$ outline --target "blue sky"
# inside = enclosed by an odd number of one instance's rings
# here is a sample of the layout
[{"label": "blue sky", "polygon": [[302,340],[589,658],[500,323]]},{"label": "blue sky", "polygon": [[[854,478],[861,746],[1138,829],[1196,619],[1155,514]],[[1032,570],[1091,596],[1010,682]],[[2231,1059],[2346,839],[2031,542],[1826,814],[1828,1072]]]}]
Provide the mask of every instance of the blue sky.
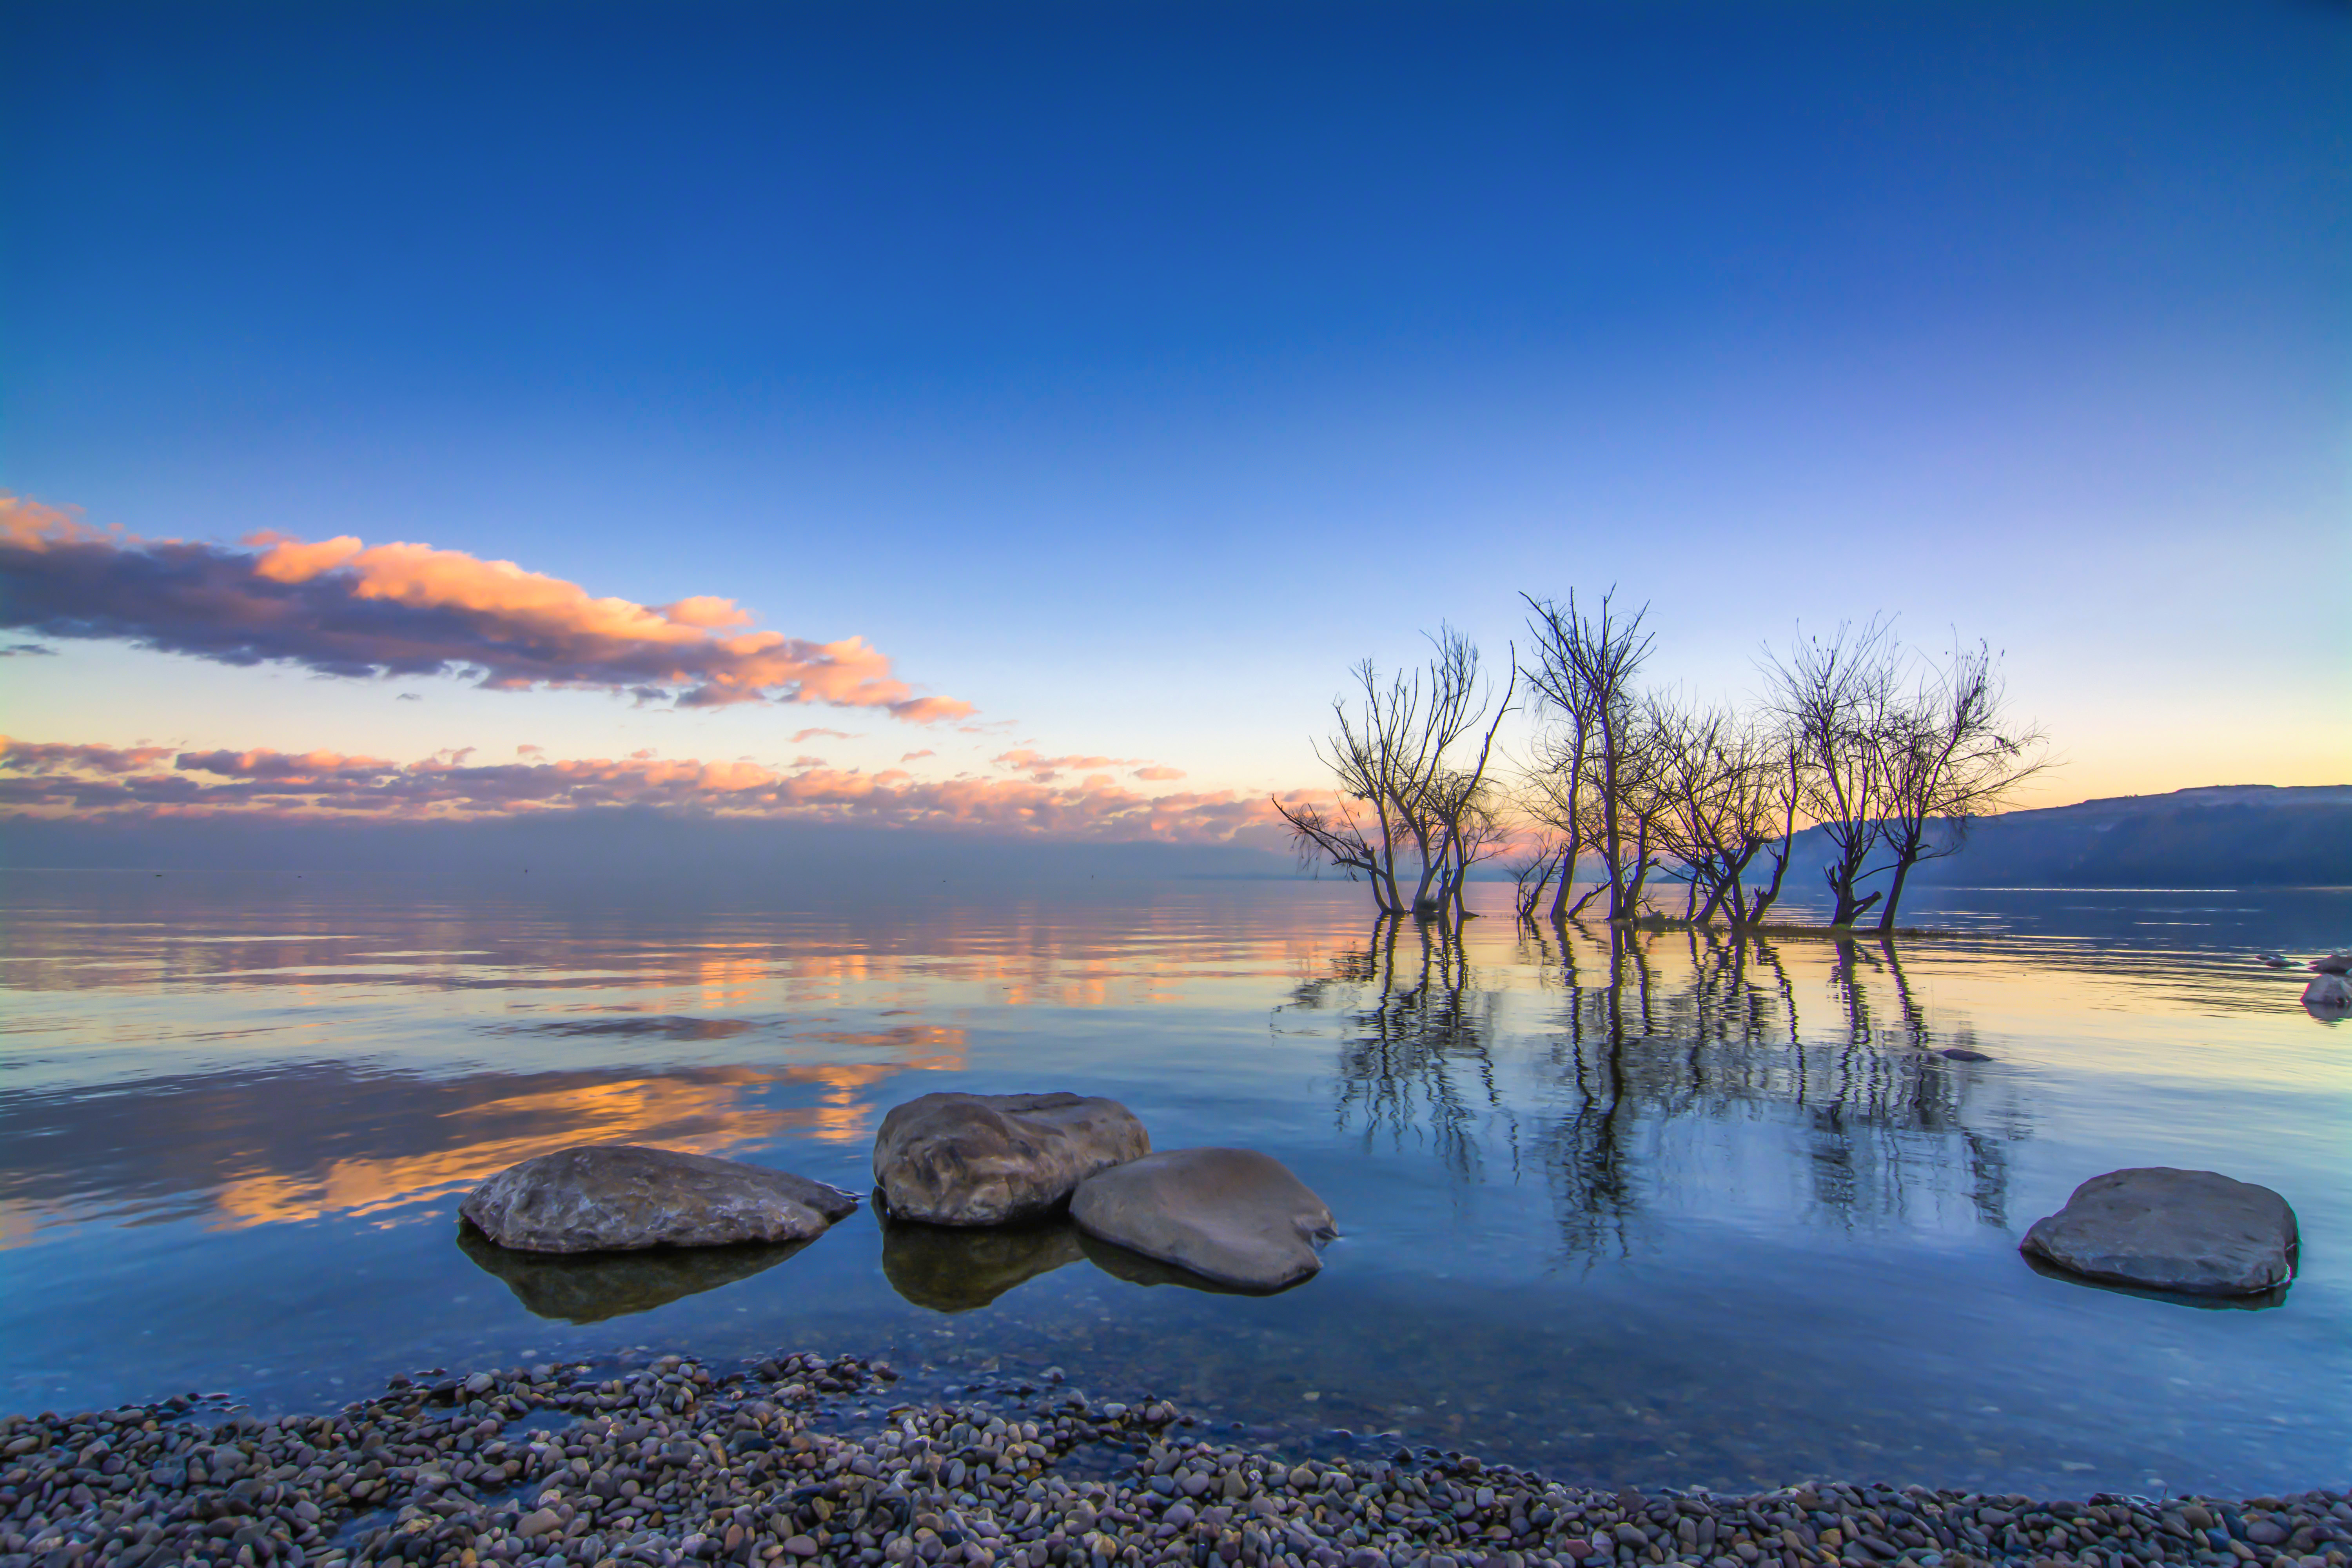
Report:
[{"label": "blue sky", "polygon": [[1921,640],[1987,636],[2065,759],[2041,800],[2213,783],[2352,780],[2343,584],[2352,565],[2352,8],[2282,2],[2220,5],[8,5],[0,68],[8,241],[0,276],[0,488],[147,537],[408,540],[521,566],[645,605],[722,595],[794,638],[866,637],[914,689],[973,702],[986,733],[764,702],[683,711],[593,691],[484,691],[450,679],[358,681],[67,638],[5,664],[0,729],[43,742],[334,749],[408,759],[439,748],[791,760],[793,731],[834,724],[830,765],[977,769],[1012,742],[1183,768],[1188,789],[1252,791],[1318,782],[1305,742],[1352,659],[1413,658],[1419,631],[1450,618],[1503,654],[1519,592],[1619,591],[1656,605],[1659,675],[1713,695],[1750,689],[1762,642],[1883,610]]}]

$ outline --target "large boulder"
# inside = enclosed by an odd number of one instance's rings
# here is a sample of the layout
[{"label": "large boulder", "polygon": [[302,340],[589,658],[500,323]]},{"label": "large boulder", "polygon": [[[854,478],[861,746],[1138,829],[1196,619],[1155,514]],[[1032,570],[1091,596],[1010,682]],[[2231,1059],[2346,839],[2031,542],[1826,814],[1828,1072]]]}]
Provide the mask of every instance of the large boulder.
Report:
[{"label": "large boulder", "polygon": [[2312,962],[2309,966],[2311,970],[2325,974],[2342,976],[2352,974],[2352,952],[2328,953]]},{"label": "large boulder", "polygon": [[1160,1261],[1181,1267],[1218,1284],[1245,1290],[1276,1290],[1311,1276],[1322,1267],[1317,1244],[1338,1234],[1329,1207],[1276,1160],[1251,1150],[1194,1147],[1149,1155],[1087,1178],[1072,1199],[1071,1216],[1085,1233]]},{"label": "large boulder", "polygon": [[2077,1188],[2061,1212],[2036,1221],[2021,1242],[2022,1250],[2090,1279],[2198,1296],[2246,1296],[2284,1284],[2293,1275],[2299,1232],[2292,1207],[2274,1191],[2209,1172],[2157,1167],[2123,1170],[2094,1177]]},{"label": "large boulder", "polygon": [[881,1203],[892,1216],[945,1226],[992,1226],[1043,1215],[1061,1206],[1081,1182],[1098,1172],[1150,1152],[1150,1138],[1138,1118],[1114,1100],[1061,1093],[988,1096],[939,1091],[891,1109],[875,1140],[874,1172]]},{"label": "large boulder", "polygon": [[469,1194],[459,1207],[463,1216],[502,1247],[544,1253],[630,1250],[659,1246],[699,1247],[747,1242],[780,1243],[809,1240],[856,1208],[859,1199],[847,1192],[788,1173],[688,1153],[625,1144],[576,1146],[529,1159],[495,1174]]},{"label": "large boulder", "polygon": [[2324,1018],[2337,1018],[2352,1013],[2352,982],[2343,976],[2331,973],[2321,973],[2306,984],[2301,998],[2303,1005],[2315,1016]]}]

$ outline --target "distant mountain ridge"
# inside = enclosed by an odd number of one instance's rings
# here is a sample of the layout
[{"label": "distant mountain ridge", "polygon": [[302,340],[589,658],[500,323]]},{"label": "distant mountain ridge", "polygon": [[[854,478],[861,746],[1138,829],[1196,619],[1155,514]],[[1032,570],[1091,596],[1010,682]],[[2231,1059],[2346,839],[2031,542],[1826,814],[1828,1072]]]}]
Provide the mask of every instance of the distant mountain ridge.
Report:
[{"label": "distant mountain ridge", "polygon": [[[1913,875],[1914,884],[1979,886],[2165,887],[2352,886],[2352,784],[2318,786],[2225,785],[2189,788],[2164,795],[2114,797],[1974,819],[1958,855],[1922,864]],[[1821,857],[1817,828],[1801,835],[1790,877],[1814,878]]]}]

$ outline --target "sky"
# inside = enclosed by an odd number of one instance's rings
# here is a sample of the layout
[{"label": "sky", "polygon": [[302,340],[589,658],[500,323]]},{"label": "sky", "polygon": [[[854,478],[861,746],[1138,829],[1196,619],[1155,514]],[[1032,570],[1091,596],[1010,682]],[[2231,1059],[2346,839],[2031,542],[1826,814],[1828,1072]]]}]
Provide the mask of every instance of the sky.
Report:
[{"label": "sky", "polygon": [[1228,837],[1264,824],[1264,795],[1326,783],[1310,747],[1354,661],[1412,662],[1447,622],[1506,663],[1529,594],[1650,604],[1654,679],[1704,699],[1752,699],[1765,648],[1881,614],[1922,645],[1985,637],[2059,761],[2021,805],[2221,784],[2352,783],[2352,6],[2314,0],[2186,4],[908,5],[0,5],[0,705],[5,810],[286,809],[289,778],[351,810],[412,815],[635,803],[1093,835]]}]

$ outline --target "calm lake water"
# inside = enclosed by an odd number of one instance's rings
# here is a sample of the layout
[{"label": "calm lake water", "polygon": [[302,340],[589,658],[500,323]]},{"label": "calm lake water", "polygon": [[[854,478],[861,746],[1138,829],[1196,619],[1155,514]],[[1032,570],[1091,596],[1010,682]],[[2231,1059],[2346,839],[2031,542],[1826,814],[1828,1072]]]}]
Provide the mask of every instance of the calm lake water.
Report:
[{"label": "calm lake water", "polygon": [[[194,1390],[270,1409],[331,1407],[405,1371],[674,1350],[723,1357],[786,1346],[887,1354],[921,1394],[1040,1384],[1049,1364],[1098,1398],[1152,1389],[1285,1449],[1435,1444],[1598,1482],[1750,1488],[1822,1475],[2053,1493],[2288,1490],[2352,1477],[2352,1027],[2313,1019],[2256,951],[2307,952],[2352,938],[2352,892],[1941,892],[1914,917],[1950,931],[1884,949],[1796,939],[1734,947],[1689,935],[1517,931],[1496,887],[1459,945],[1373,928],[1361,890],[1337,884],[1158,883],[1082,898],[801,910],[694,908],[635,893],[528,900],[279,878],[14,872],[6,878],[0,1058],[0,1407],[76,1409]],[[1057,1229],[967,1239],[882,1227],[864,1210],[806,1248],[519,1268],[461,1243],[455,1205],[471,1183],[529,1154],[579,1141],[637,1141],[773,1164],[866,1191],[873,1130],[892,1103],[940,1089],[1082,1090],[1125,1100],[1162,1146],[1244,1143],[1276,1154],[1328,1199],[1344,1230],[1317,1279],[1273,1299],[1210,1294],[1160,1280]],[[2197,1308],[2041,1276],[2015,1250],[2023,1229],[2091,1174],[2139,1163],[2215,1168],[2286,1194],[2305,1227],[2302,1276],[2264,1310]]]}]

